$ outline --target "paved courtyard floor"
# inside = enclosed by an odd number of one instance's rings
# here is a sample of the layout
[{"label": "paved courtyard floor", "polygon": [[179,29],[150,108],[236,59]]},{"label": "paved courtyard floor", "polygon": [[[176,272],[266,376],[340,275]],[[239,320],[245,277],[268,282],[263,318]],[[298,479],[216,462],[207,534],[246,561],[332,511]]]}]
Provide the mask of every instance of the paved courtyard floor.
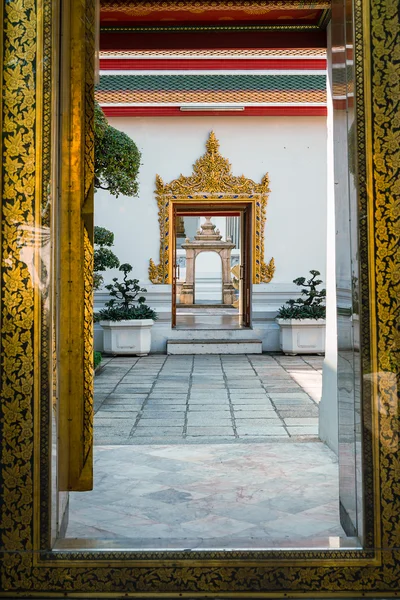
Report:
[{"label": "paved courtyard floor", "polygon": [[260,443],[111,446],[95,447],[94,488],[92,492],[70,494],[70,517],[67,537],[71,545],[75,543],[72,538],[93,539],[106,546],[118,541],[128,548],[179,549],[233,548],[337,547],[339,537],[344,536],[339,520],[337,463],[335,455],[321,442],[299,442],[279,443]]},{"label": "paved courtyard floor", "polygon": [[264,354],[244,356],[174,356],[156,355],[140,358],[114,358],[106,360],[102,372],[95,378],[95,444],[117,444],[244,441],[267,439],[318,439],[318,404],[321,396],[323,356],[291,357]]},{"label": "paved courtyard floor", "polygon": [[323,357],[288,357],[276,354],[252,356],[152,356],[141,358],[107,358],[102,371],[95,379],[95,411],[94,491],[70,494],[70,515],[65,544],[83,546],[88,543],[103,547],[121,544],[132,549],[217,548],[336,547],[344,537],[339,518],[337,457],[318,438],[318,405],[321,395]]}]

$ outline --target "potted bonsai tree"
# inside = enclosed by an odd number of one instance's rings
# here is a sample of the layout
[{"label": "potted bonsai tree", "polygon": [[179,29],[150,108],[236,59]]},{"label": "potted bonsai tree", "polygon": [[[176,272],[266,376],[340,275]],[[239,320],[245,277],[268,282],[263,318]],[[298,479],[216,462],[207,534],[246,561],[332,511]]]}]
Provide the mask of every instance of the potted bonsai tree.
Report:
[{"label": "potted bonsai tree", "polygon": [[99,290],[103,284],[104,279],[101,273],[107,270],[107,269],[118,268],[120,264],[119,260],[111,249],[114,243],[114,234],[110,231],[103,227],[95,226],[94,229],[94,280],[93,284],[94,290]]},{"label": "potted bonsai tree", "polygon": [[277,320],[280,326],[281,338],[281,348],[284,353],[289,355],[304,354],[323,354],[325,350],[325,326],[326,308],[325,303],[326,289],[316,289],[323,281],[317,278],[321,273],[316,270],[310,270],[311,278],[306,281],[306,277],[300,277],[292,281],[301,288],[301,297],[296,300],[292,299],[279,309]]},{"label": "potted bonsai tree", "polygon": [[95,314],[95,321],[100,323],[104,331],[104,353],[144,356],[150,352],[151,342],[151,328],[157,318],[156,312],[145,304],[145,297],[138,295],[148,290],[140,287],[138,279],[127,278],[132,269],[132,265],[125,263],[118,268],[124,275],[121,283],[117,278],[113,278],[113,283],[105,286],[111,298],[105,305],[104,309]]}]

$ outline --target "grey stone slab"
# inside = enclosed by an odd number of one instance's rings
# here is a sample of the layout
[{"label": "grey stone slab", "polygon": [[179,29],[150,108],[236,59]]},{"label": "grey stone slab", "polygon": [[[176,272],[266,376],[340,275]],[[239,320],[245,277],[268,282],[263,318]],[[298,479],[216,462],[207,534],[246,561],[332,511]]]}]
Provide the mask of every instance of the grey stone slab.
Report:
[{"label": "grey stone slab", "polygon": [[269,394],[273,400],[288,400],[293,399],[297,400],[302,399],[309,400],[309,396],[307,394],[300,392],[283,392],[281,393],[275,392]]},{"label": "grey stone slab", "polygon": [[94,429],[102,430],[102,428],[113,428],[117,430],[122,430],[131,429],[135,421],[136,417],[132,418],[132,420],[123,419],[110,417],[100,417],[99,419],[96,413],[94,420],[94,424],[95,422]]},{"label": "grey stone slab", "polygon": [[258,382],[253,384],[246,383],[240,384],[242,383],[235,383],[227,379],[227,388],[237,393],[241,393],[246,392],[252,393],[255,391],[259,392],[257,391],[263,390],[261,383]]},{"label": "grey stone slab", "polygon": [[263,403],[253,404],[247,403],[241,404],[237,403],[233,403],[233,408],[235,413],[247,412],[252,413],[263,414],[271,412],[276,412],[272,404],[268,402]]},{"label": "grey stone slab", "polygon": [[244,436],[277,436],[288,437],[287,433],[283,426],[281,427],[277,426],[259,427],[258,428],[249,426],[237,426],[237,432],[239,437]]},{"label": "grey stone slab", "polygon": [[315,404],[309,397],[308,400],[302,398],[298,399],[293,398],[284,400],[285,399],[278,399],[270,398],[275,406],[289,410],[290,407],[311,406],[315,406]]},{"label": "grey stone slab", "polygon": [[164,398],[154,397],[150,397],[147,402],[145,406],[158,406],[163,405],[165,406],[170,405],[177,406],[177,405],[181,406],[185,406],[186,404],[186,397]]},{"label": "grey stone slab", "polygon": [[278,415],[272,413],[268,416],[264,416],[256,418],[248,417],[248,413],[245,414],[247,415],[239,418],[236,415],[235,422],[238,427],[247,427],[245,426],[254,427],[260,427],[258,428],[266,427],[272,425],[277,425],[281,426],[282,422]]},{"label": "grey stone slab", "polygon": [[169,419],[173,418],[176,419],[181,418],[183,419],[185,415],[185,411],[179,410],[180,411],[174,410],[167,411],[165,410],[147,410],[147,407],[143,410],[141,420],[154,419]]},{"label": "grey stone slab", "polygon": [[277,387],[272,386],[268,383],[265,384],[265,389],[268,393],[273,395],[276,393],[300,393],[304,390],[299,386],[275,386]]},{"label": "grey stone slab", "polygon": [[108,406],[127,405],[131,406],[132,407],[142,407],[144,400],[145,402],[145,398],[139,399],[135,399],[131,397],[115,398],[111,396],[109,396],[104,400],[104,404]]},{"label": "grey stone slab", "polygon": [[209,404],[200,404],[189,404],[189,410],[188,414],[194,413],[205,412],[209,412],[212,410],[213,414],[230,413],[230,407],[228,403],[224,404],[220,404],[213,406]]},{"label": "grey stone slab", "polygon": [[114,428],[104,428],[94,427],[94,439],[105,438],[112,440],[113,439],[119,439],[121,438],[128,439],[132,428],[131,427],[125,430],[118,429]]},{"label": "grey stone slab", "polygon": [[130,437],[130,439],[134,439],[136,437],[143,437],[151,439],[156,439],[162,437],[172,436],[176,436],[181,437],[183,433],[183,426],[164,426],[156,429],[145,427],[137,428],[134,433]]},{"label": "grey stone slab", "polygon": [[228,398],[216,397],[214,397],[210,395],[210,396],[202,398],[194,397],[191,396],[189,400],[189,404],[204,404],[217,405],[222,404],[220,405],[228,404]]},{"label": "grey stone slab", "polygon": [[287,427],[288,431],[291,436],[296,436],[309,435],[318,436],[318,426],[307,425],[309,426],[304,426],[298,427],[294,426],[292,427]]},{"label": "grey stone slab", "polygon": [[113,412],[121,412],[122,414],[126,412],[130,413],[133,412],[138,413],[138,412],[141,407],[139,406],[134,406],[130,404],[112,404],[114,403],[109,404],[105,402],[100,406],[102,406],[101,410],[106,413]]},{"label": "grey stone slab", "polygon": [[266,395],[265,389],[261,387],[255,388],[250,388],[252,389],[246,388],[240,389],[234,388],[228,385],[229,392],[232,398],[245,398],[251,396],[255,398],[262,397]]},{"label": "grey stone slab", "polygon": [[146,393],[147,394],[151,391],[151,387],[147,388],[148,389],[135,387],[133,388],[129,388],[122,386],[117,386],[117,387],[114,392],[114,393],[119,395],[136,394],[142,394]]},{"label": "grey stone slab", "polygon": [[199,425],[200,426],[223,427],[228,427],[232,425],[232,420],[229,413],[223,413],[227,416],[223,417],[212,415],[211,417],[206,413],[199,413],[195,414],[193,413],[188,414],[187,423],[188,427]]},{"label": "grey stone slab", "polygon": [[293,426],[298,427],[306,426],[311,425],[318,426],[318,416],[317,418],[309,417],[298,417],[294,418],[285,418],[285,424],[289,427]]},{"label": "grey stone slab", "polygon": [[138,411],[120,411],[115,410],[113,411],[100,409],[96,414],[96,419],[131,419],[135,420],[137,415],[138,415]]},{"label": "grey stone slab", "polygon": [[191,436],[223,436],[234,437],[234,433],[232,427],[226,427],[228,426],[220,427],[207,427],[195,426],[191,426],[187,428],[187,434]]},{"label": "grey stone slab", "polygon": [[136,428],[156,428],[166,426],[170,427],[171,426],[183,426],[184,422],[184,417],[175,417],[171,415],[171,418],[165,419],[159,419],[149,418],[143,419],[141,418]]},{"label": "grey stone slab", "polygon": [[297,418],[318,417],[318,407],[314,406],[306,406],[304,407],[294,407],[290,410],[283,410],[279,409],[279,414],[283,419],[292,418]]},{"label": "grey stone slab", "polygon": [[160,414],[168,413],[168,414],[177,412],[184,414],[186,407],[184,404],[169,404],[165,405],[161,404],[155,404],[147,403],[143,410],[143,415],[155,413]]}]

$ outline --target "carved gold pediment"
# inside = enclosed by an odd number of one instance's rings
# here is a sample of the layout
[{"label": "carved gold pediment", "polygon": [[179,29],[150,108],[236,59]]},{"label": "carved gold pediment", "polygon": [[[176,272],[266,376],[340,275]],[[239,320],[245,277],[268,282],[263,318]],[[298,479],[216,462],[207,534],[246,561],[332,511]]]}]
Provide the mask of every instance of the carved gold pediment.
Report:
[{"label": "carved gold pediment", "polygon": [[273,258],[267,265],[264,261],[264,233],[266,218],[266,208],[269,191],[269,177],[266,173],[259,184],[243,175],[239,176],[233,175],[230,161],[221,155],[218,140],[212,130],[206,143],[206,152],[194,163],[192,175],[186,176],[182,175],[169,183],[165,183],[159,175],[156,176],[156,195],[159,211],[160,237],[160,262],[158,266],[150,258],[149,273],[151,283],[170,283],[170,278],[172,259],[171,229],[172,215],[172,207],[175,202],[196,203],[218,201],[222,199],[231,205],[245,201],[252,203],[254,215],[253,240],[253,283],[266,283],[272,280],[275,269]]},{"label": "carved gold pediment", "polygon": [[219,149],[220,143],[212,130],[206,143],[206,153],[194,163],[192,175],[188,176],[181,175],[176,179],[168,184],[164,184],[162,179],[158,174],[156,177],[156,191],[157,195],[171,194],[174,195],[191,195],[208,193],[213,194],[269,194],[269,179],[267,173],[263,178],[260,185],[242,175],[237,177],[232,174],[232,168],[229,160],[222,156]]}]

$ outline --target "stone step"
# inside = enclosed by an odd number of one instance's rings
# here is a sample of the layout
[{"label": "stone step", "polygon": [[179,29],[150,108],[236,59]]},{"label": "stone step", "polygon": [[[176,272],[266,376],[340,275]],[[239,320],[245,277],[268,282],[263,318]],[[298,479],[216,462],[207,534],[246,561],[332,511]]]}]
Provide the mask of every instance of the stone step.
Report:
[{"label": "stone step", "polygon": [[197,339],[193,340],[185,339],[169,339],[167,343],[167,354],[174,355],[215,354],[262,354],[262,341],[258,339]]},{"label": "stone step", "polygon": [[242,340],[251,340],[252,338],[258,341],[259,339],[259,334],[252,329],[248,328],[236,329],[210,328],[205,328],[197,327],[192,329],[173,329],[169,333],[169,340],[184,340],[193,341],[193,339],[212,340],[229,340],[233,341]]}]

